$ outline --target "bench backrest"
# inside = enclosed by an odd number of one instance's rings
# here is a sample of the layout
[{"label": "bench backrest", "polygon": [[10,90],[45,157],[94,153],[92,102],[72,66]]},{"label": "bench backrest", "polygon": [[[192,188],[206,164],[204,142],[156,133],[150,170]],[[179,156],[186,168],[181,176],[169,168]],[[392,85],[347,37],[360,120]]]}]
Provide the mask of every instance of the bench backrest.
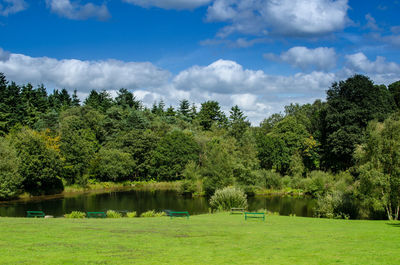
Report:
[{"label": "bench backrest", "polygon": [[45,217],[45,213],[42,211],[27,211],[27,217],[31,218],[36,217]]},{"label": "bench backrest", "polygon": [[105,218],[107,217],[106,214],[107,213],[101,212],[87,212],[87,218]]},{"label": "bench backrest", "polygon": [[187,216],[185,217],[189,218],[189,213],[187,211],[179,212],[173,211],[169,211],[168,217],[169,215],[171,218],[174,217],[183,217]]},{"label": "bench backrest", "polygon": [[245,217],[245,220],[247,220],[247,218],[262,218],[260,219],[265,220],[265,213],[251,212],[246,212],[244,213]]}]

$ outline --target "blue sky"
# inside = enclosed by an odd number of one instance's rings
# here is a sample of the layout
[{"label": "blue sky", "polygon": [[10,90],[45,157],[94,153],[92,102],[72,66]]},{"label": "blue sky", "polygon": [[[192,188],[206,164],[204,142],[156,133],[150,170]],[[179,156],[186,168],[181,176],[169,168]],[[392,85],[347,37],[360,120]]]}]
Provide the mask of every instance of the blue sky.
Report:
[{"label": "blue sky", "polygon": [[115,90],[124,87],[130,89],[146,104],[150,105],[156,100],[163,99],[167,104],[176,106],[180,99],[186,98],[193,102],[200,103],[209,100],[218,100],[225,111],[237,103],[255,125],[272,113],[282,111],[284,105],[291,103],[306,103],[325,96],[325,92],[334,81],[342,80],[356,73],[366,74],[377,84],[389,84],[400,79],[400,1],[294,0],[89,0],[0,0],[0,72],[4,72],[8,78],[21,84],[29,82],[35,85],[43,83],[50,90],[64,88],[70,90],[77,89],[83,99],[91,89],[105,89],[115,96]]}]

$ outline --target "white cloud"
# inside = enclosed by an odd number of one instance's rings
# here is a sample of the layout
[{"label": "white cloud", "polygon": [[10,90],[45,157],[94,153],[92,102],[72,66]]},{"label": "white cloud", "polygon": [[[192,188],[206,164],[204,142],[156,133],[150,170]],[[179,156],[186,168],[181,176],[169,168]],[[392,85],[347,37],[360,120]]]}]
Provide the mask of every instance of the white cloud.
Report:
[{"label": "white cloud", "polygon": [[0,62],[3,61],[7,61],[9,59],[10,55],[10,53],[6,51],[4,51],[1,47],[0,49]]},{"label": "white cloud", "polygon": [[11,14],[17,13],[24,10],[28,7],[28,4],[23,0],[0,0],[0,15],[3,16],[7,16]]},{"label": "white cloud", "polygon": [[81,4],[80,1],[60,0],[46,0],[47,5],[51,10],[53,12],[63,17],[75,20],[83,20],[91,18],[96,18],[100,20],[105,20],[109,18],[110,14],[106,5],[104,4],[100,5],[96,5],[92,3]]},{"label": "white cloud", "polygon": [[215,0],[212,5],[208,7],[207,17],[208,21],[222,21],[231,23],[219,32],[219,37],[225,37],[236,32],[247,34],[265,35],[270,33],[289,36],[310,36],[330,33],[344,28],[348,20],[347,15],[348,5],[346,0],[251,0],[247,1],[235,0]]},{"label": "white cloud", "polygon": [[365,54],[360,52],[355,54],[349,55],[346,56],[347,63],[347,67],[353,70],[371,74],[386,74],[393,73],[400,74],[400,65],[396,63],[392,62],[387,62],[384,57],[378,56],[375,61],[370,61]]},{"label": "white cloud", "polygon": [[209,4],[212,0],[124,0],[122,1],[128,3],[147,8],[152,7],[157,7],[165,9],[175,9],[179,10],[188,9],[195,9],[195,8]]},{"label": "white cloud", "polygon": [[372,15],[368,13],[368,14],[365,15],[365,18],[367,21],[366,27],[372,30],[376,30],[374,31],[380,30],[380,29],[376,23],[376,21],[374,17],[372,17]]},{"label": "white cloud", "polygon": [[10,54],[7,60],[0,61],[0,72],[5,73],[8,78],[19,83],[25,83],[30,82],[34,84],[39,84],[43,83],[52,88],[59,88],[76,89],[87,92],[91,89],[118,89],[123,87],[129,89],[150,88],[160,86],[168,81],[170,74],[168,71],[162,70],[147,62],[140,63],[136,62],[124,62],[115,60],[99,61],[84,61],[72,59],[64,60],[59,60],[46,57],[40,57],[36,58],[19,54]]},{"label": "white cloud", "polygon": [[291,47],[288,51],[282,53],[278,56],[274,54],[263,54],[266,59],[283,61],[290,64],[303,70],[311,69],[324,70],[328,70],[334,68],[336,65],[336,59],[337,57],[334,48],[320,47],[314,49],[310,49],[302,46]]}]

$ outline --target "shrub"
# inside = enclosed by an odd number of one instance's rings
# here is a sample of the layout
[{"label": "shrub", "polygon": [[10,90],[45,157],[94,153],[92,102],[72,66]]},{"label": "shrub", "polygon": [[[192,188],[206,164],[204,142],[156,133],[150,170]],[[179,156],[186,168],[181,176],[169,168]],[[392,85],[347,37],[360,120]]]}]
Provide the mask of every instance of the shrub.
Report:
[{"label": "shrub", "polygon": [[140,217],[159,217],[167,215],[163,212],[156,212],[155,210],[152,210],[145,212],[140,215]]},{"label": "shrub", "polygon": [[121,213],[117,212],[113,210],[108,210],[106,214],[108,218],[120,218],[122,217]]},{"label": "shrub", "polygon": [[240,189],[233,187],[227,187],[216,191],[214,195],[211,197],[210,201],[210,205],[213,209],[224,210],[229,210],[233,207],[238,208],[246,208],[247,206],[247,198],[244,192]]},{"label": "shrub", "polygon": [[315,197],[320,196],[326,193],[334,184],[334,177],[330,174],[325,172],[319,171],[312,171],[309,177],[302,180],[300,184],[299,183],[299,188],[303,189],[306,193]]},{"label": "shrub", "polygon": [[64,217],[67,218],[79,218],[81,219],[86,217],[86,214],[83,212],[77,211],[73,211],[69,214],[65,214]]},{"label": "shrub", "polygon": [[133,218],[137,216],[137,215],[136,211],[132,211],[134,212],[128,212],[127,215],[128,218]]}]

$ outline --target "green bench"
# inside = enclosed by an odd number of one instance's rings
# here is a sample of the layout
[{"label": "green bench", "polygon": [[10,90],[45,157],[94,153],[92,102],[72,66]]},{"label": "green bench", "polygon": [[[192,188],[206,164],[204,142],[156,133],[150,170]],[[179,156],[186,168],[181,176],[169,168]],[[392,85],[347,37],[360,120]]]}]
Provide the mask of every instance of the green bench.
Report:
[{"label": "green bench", "polygon": [[87,212],[86,214],[87,218],[106,218],[107,216],[105,212]]},{"label": "green bench", "polygon": [[168,211],[167,216],[170,216],[171,218],[176,217],[187,217],[188,220],[189,218],[189,213],[186,211],[179,212],[175,211]]},{"label": "green bench", "polygon": [[45,217],[45,213],[42,211],[27,211],[27,217],[30,218],[43,218]]},{"label": "green bench", "polygon": [[245,212],[245,208],[231,208],[231,212],[229,213],[234,214],[243,214]]},{"label": "green bench", "polygon": [[265,220],[265,213],[249,212],[245,212],[244,214],[245,216],[245,220],[247,220],[247,218],[259,218],[263,220],[264,222]]}]

